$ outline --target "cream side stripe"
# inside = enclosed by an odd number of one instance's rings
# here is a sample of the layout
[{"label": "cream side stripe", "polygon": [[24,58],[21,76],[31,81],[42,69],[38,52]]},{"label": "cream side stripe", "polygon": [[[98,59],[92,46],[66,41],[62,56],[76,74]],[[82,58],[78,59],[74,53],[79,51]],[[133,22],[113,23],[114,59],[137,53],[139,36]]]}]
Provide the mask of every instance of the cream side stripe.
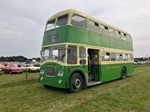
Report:
[{"label": "cream side stripe", "polygon": [[93,49],[105,51],[112,52],[114,51],[115,52],[127,53],[125,52],[130,53],[131,53],[132,55],[133,51],[126,50],[118,49],[111,48],[98,46],[94,46],[83,44],[71,43],[65,42],[63,43],[59,44],[61,43],[57,44],[55,44],[43,46],[41,47],[47,47],[59,45],[76,45],[77,47],[81,46],[87,48],[87,49],[90,48],[91,49],[92,48]]},{"label": "cream side stripe", "polygon": [[[77,44],[65,42],[66,43],[56,44],[44,46],[42,47],[47,47],[61,45],[76,45],[78,47],[82,46],[86,48],[86,56],[87,54],[87,49],[91,48],[89,49],[95,49],[100,51],[111,52],[119,53],[128,54],[132,54],[133,56],[133,51],[124,50],[118,49],[109,48],[103,47],[94,46],[81,44]],[[100,64],[118,64],[129,63],[133,63],[133,60],[129,61],[131,60],[123,61],[102,61],[100,60],[99,63]],[[63,63],[59,61],[53,60],[48,60],[40,64],[43,64],[49,62],[56,62],[61,65],[64,66],[80,66],[78,65],[82,66],[81,65],[80,63],[79,65],[79,61],[80,59],[78,54],[78,64],[71,64]],[[86,59],[85,59],[87,63],[88,61],[87,57]],[[101,55],[100,53],[100,58],[98,58],[101,59]],[[78,49],[78,53],[79,55],[79,51]],[[85,64],[88,65],[88,63]]]},{"label": "cream side stripe", "polygon": [[105,62],[107,61],[103,61],[102,60],[101,65],[110,64],[124,64],[133,63],[133,61],[111,61]]},{"label": "cream side stripe", "polygon": [[[111,64],[109,65],[116,64],[124,64],[133,63],[133,61],[109,61],[107,62],[103,61],[98,64],[100,65],[106,65]],[[85,65],[77,64],[71,64],[63,63],[59,61],[53,60],[48,60],[41,63],[41,65],[42,65],[46,63],[52,63],[50,62],[55,63],[57,63],[61,65],[62,66],[83,66]],[[86,66],[89,64],[85,64]]]}]

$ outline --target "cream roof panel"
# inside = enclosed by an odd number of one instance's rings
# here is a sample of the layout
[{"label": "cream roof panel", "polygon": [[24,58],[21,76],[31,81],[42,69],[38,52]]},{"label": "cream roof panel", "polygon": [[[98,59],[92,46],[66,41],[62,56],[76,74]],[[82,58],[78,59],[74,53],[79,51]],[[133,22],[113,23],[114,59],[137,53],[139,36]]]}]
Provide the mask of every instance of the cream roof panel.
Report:
[{"label": "cream roof panel", "polygon": [[64,10],[57,13],[50,17],[47,22],[51,20],[56,18],[65,14],[77,14],[86,18],[90,20],[92,20],[98,23],[106,26],[114,29],[119,31],[130,35],[129,33],[125,31],[114,26],[100,20],[92,17],[82,12],[72,9],[66,9],[68,10]]}]

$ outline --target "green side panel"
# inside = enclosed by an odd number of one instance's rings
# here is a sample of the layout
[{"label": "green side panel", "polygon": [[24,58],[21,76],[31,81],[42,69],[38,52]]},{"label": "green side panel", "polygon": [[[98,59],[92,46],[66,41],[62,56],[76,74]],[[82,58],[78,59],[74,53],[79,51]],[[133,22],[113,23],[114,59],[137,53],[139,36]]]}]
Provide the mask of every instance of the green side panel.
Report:
[{"label": "green side panel", "polygon": [[92,45],[98,46],[101,45],[100,37],[99,33],[94,32],[90,31],[89,30],[88,37],[89,43]]},{"label": "green side panel", "polygon": [[[117,72],[116,69],[112,69],[112,66],[115,67],[113,66],[117,66],[115,65],[101,65],[101,71],[100,80],[101,82],[105,82],[115,79],[119,77],[118,74],[115,73]],[[118,69],[120,70],[119,67]]]},{"label": "green side panel", "polygon": [[115,38],[110,38],[110,47],[112,48],[116,48]]},{"label": "green side panel", "polygon": [[128,72],[127,70],[128,74],[130,74],[134,72],[134,63],[129,63],[128,66]]},{"label": "green side panel", "polygon": [[[60,43],[67,42],[68,28],[67,26],[62,26],[64,27],[60,27],[55,29],[49,30],[44,32],[44,36],[42,46],[54,44]],[[56,41],[52,42],[48,41],[48,39],[50,36],[54,36],[57,35],[59,36],[58,39],[59,37],[58,41]]]},{"label": "green side panel", "polygon": [[[40,74],[39,79],[39,83],[46,85],[47,85],[60,88],[68,88],[69,85],[68,84],[69,79],[72,73],[77,72],[81,73],[84,79],[86,80],[86,75],[88,75],[88,66],[63,66],[56,63],[54,63],[48,62],[50,63],[46,63],[42,65],[41,65],[40,69],[43,70],[44,70],[45,74],[43,75]],[[127,73],[128,75],[134,72],[134,64],[132,63],[126,63],[122,64],[115,64],[99,65],[94,66],[97,67],[98,73],[95,74],[95,79],[96,81],[107,82],[112,80],[117,79],[121,77],[121,71],[123,67],[125,67],[127,71]],[[52,77],[46,76],[46,67],[48,66],[54,66],[56,69],[56,73],[54,77]],[[60,72],[63,72],[64,75],[62,77],[58,76],[59,71]],[[71,68],[69,71],[68,67],[72,67]],[[60,79],[63,82],[59,83]]]},{"label": "green side panel", "polygon": [[[111,37],[107,35],[99,33],[94,32],[86,29],[80,28],[76,26],[72,26],[68,25],[69,26],[58,27],[58,28],[46,31],[45,31],[44,35],[43,42],[42,46],[54,44],[67,42],[74,43],[90,45],[97,46],[112,48],[127,50],[133,51],[133,47],[132,42],[131,42],[114,37]],[[54,38],[54,41],[49,41],[49,37]]]},{"label": "green side panel", "polygon": [[[54,87],[63,88],[68,88],[68,81],[71,74],[73,74],[73,73],[78,71],[78,72],[82,73],[82,74],[84,78],[86,77],[85,74],[87,75],[88,73],[88,67],[84,66],[70,66],[71,67],[70,72],[68,69],[69,66],[64,66],[58,64],[56,63],[49,62],[45,63],[40,66],[40,70],[44,70],[44,74],[42,74],[44,75],[40,74],[39,79],[39,83],[50,86]],[[46,67],[49,67],[47,66],[52,66],[56,68],[56,72],[54,77],[53,75],[52,77],[46,75]],[[58,76],[58,72],[59,74],[60,72],[64,74],[63,76]],[[63,82],[59,83],[60,79],[61,81]]]},{"label": "green side panel", "polygon": [[101,42],[101,46],[104,47],[109,47],[110,39],[109,41],[109,36],[102,34],[100,34]]},{"label": "green side panel", "polygon": [[87,30],[80,28],[73,26],[75,27],[69,26],[68,27],[68,42],[75,43],[85,44],[89,44],[88,34],[88,30]]},{"label": "green side panel", "polygon": [[[42,76],[40,73],[39,82],[40,83],[46,85],[53,86],[54,87],[65,88],[67,86],[66,81],[67,77],[66,73],[67,69],[66,71],[67,68],[55,63],[46,63],[40,66],[40,70],[44,70],[44,74]],[[54,66],[56,68],[56,72],[54,77],[52,76],[53,77],[47,76],[46,75],[46,67],[48,66]],[[58,74],[59,72],[63,72],[64,74],[64,76],[63,77],[59,77]],[[62,80],[62,83],[60,84],[59,85],[59,80]],[[62,69],[63,67],[63,71]],[[42,81],[41,79],[42,77]]]},{"label": "green side panel", "polygon": [[133,51],[133,44],[131,42],[127,42],[128,46],[128,49],[126,50],[129,50]]},{"label": "green side panel", "polygon": [[132,63],[126,63],[128,64],[124,63],[126,64],[115,64],[101,65],[101,69],[100,78],[99,80],[102,82],[106,82],[112,80],[117,79],[121,77],[121,71],[123,67],[125,67],[127,71],[127,74],[130,74],[134,72],[134,64]]},{"label": "green side panel", "polygon": [[127,41],[122,40],[122,49],[124,50],[128,49],[128,46]]},{"label": "green side panel", "polygon": [[116,38],[116,47],[114,48],[121,49],[122,49],[122,41],[120,39]]}]

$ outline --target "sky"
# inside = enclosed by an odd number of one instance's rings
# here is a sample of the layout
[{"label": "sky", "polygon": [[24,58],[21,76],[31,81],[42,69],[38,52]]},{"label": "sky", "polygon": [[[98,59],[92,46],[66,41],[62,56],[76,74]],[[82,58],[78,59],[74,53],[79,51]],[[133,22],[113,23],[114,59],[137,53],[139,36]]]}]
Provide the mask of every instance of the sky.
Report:
[{"label": "sky", "polygon": [[18,56],[20,55],[25,57],[30,58],[40,57],[40,53],[45,25],[48,18],[54,14],[60,11],[68,9],[75,9],[100,20],[117,27],[130,33],[133,39],[134,57],[150,56],[150,4],[150,0],[112,0],[114,1],[108,0],[52,0],[0,0],[0,56]]}]

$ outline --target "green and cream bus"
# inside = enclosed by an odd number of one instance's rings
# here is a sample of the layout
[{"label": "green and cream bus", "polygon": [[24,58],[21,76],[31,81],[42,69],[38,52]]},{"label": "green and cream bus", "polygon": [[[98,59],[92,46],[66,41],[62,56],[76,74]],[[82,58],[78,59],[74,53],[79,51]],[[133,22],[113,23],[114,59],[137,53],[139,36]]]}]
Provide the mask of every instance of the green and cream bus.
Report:
[{"label": "green and cream bus", "polygon": [[94,18],[83,13],[72,9],[68,9],[55,14],[49,18],[46,24],[42,45],[41,54],[41,61],[40,70],[39,83],[43,84],[46,87],[52,86],[53,87],[69,89],[71,93],[77,92],[84,88],[120,78],[120,79],[124,79],[127,75],[132,73],[134,71],[133,54],[133,46],[132,39],[129,33],[125,31],[113,26]]}]

